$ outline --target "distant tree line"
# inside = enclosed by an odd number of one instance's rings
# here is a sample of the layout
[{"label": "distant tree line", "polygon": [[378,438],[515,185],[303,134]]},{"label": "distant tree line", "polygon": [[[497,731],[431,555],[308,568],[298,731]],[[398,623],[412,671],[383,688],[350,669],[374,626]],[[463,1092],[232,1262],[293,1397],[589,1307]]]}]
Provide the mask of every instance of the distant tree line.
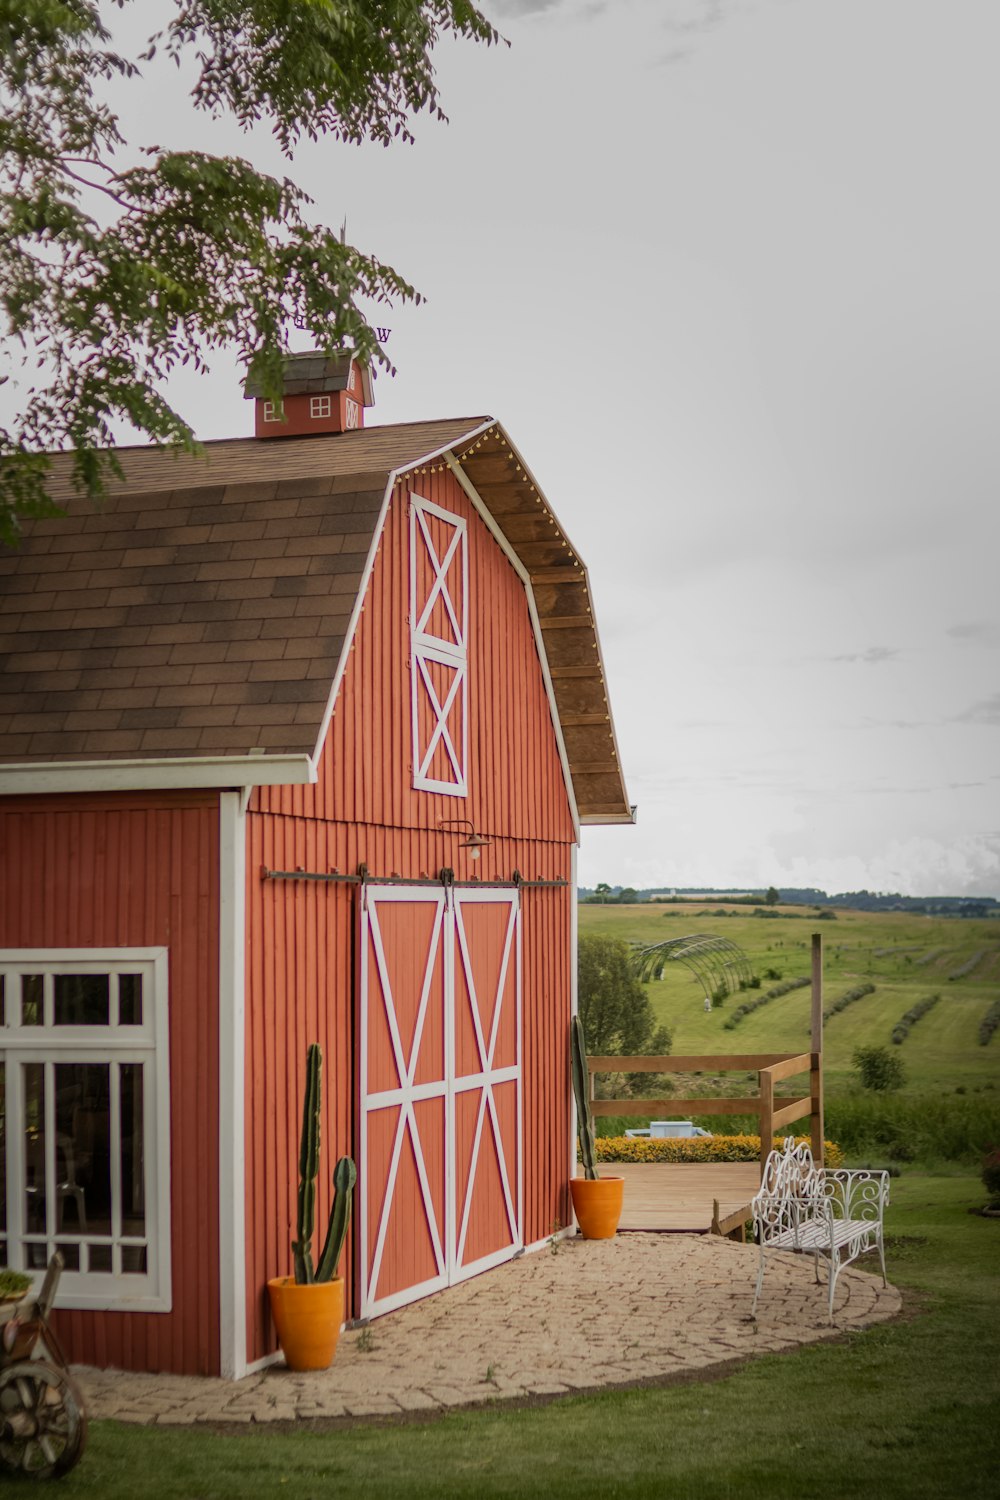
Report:
[{"label": "distant tree line", "polygon": [[601,883],[593,888],[581,887],[578,892],[580,901],[599,904],[628,904],[654,901],[658,904],[689,904],[692,900],[725,901],[729,905],[756,906],[762,903],[772,910],[777,905],[810,906],[818,910],[823,906],[866,911],[904,911],[909,913],[977,918],[1000,917],[1000,900],[993,897],[967,897],[947,896],[915,897],[862,890],[831,895],[818,888],[780,888],[773,886],[748,894],[745,890],[699,887],[695,895],[686,894],[683,886],[638,889]]}]

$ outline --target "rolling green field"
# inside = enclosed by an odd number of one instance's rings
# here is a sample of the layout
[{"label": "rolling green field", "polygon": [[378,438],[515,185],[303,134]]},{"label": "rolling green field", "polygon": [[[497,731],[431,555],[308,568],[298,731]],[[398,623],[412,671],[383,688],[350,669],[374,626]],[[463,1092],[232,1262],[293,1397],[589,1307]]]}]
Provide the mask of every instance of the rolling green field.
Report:
[{"label": "rolling green field", "polygon": [[[667,906],[646,903],[628,906],[580,904],[580,932],[612,935],[645,945],[691,934],[713,933],[733,941],[748,953],[757,976],[772,968],[785,980],[810,974],[811,933],[823,933],[825,1005],[859,983],[874,983],[876,989],[826,1022],[824,1034],[826,1089],[830,1100],[858,1092],[851,1056],[857,1046],[886,1045],[904,1061],[907,1095],[1000,1093],[1000,1030],[987,1047],[978,1043],[978,1028],[989,1007],[1000,998],[1000,922],[925,917],[911,914],[838,911],[835,920],[820,920],[810,908],[779,907],[774,918],[753,917],[746,908],[722,904]],[[657,1019],[671,1027],[676,1054],[807,1050],[809,1045],[810,990],[807,986],[776,999],[728,1031],[724,1024],[738,1004],[761,994],[777,981],[762,977],[760,989],[735,994],[706,1014],[702,982],[678,963],[670,963],[664,979],[646,985]],[[920,998],[938,992],[941,1002],[915,1025],[901,1046],[890,1046],[891,1029]],[[952,980],[948,977],[981,952],[983,956],[972,971]]]}]

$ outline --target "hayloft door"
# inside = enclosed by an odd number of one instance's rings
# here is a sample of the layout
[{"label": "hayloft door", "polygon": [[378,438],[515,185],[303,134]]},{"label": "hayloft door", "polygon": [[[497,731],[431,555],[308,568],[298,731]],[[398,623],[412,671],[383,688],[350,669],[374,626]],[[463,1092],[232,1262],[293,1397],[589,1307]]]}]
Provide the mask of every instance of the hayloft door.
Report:
[{"label": "hayloft door", "polygon": [[520,934],[517,892],[506,888],[465,889],[370,885],[364,891],[360,955],[360,1224],[361,1314],[366,1317],[388,1311],[512,1257],[522,1246],[520,1018]]}]

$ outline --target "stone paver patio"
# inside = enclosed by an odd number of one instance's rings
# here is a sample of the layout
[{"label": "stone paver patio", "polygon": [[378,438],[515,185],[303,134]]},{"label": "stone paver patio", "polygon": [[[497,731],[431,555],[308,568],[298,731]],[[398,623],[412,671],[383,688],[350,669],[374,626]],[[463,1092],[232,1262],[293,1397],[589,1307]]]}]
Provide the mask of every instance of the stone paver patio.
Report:
[{"label": "stone paver patio", "polygon": [[815,1285],[811,1259],[789,1256],[770,1263],[755,1323],[748,1318],[758,1258],[755,1248],[715,1237],[629,1233],[607,1241],[565,1240],[554,1254],[545,1249],[374,1321],[368,1329],[342,1333],[334,1365],[325,1372],[296,1375],[280,1364],[240,1381],[77,1369],[91,1417],[157,1425],[390,1417],[508,1399],[556,1395],[680,1376],[730,1361],[823,1339],[893,1317],[901,1308],[900,1293],[876,1276],[850,1268],[839,1277],[833,1328],[826,1318],[826,1287]]}]

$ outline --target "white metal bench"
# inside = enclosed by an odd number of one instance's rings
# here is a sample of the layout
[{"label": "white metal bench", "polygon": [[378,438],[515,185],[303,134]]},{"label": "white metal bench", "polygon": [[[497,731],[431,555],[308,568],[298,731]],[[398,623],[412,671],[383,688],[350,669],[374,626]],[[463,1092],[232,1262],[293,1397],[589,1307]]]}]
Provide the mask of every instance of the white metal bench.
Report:
[{"label": "white metal bench", "polygon": [[766,1160],[762,1186],[752,1202],[756,1238],[759,1248],[760,1262],[751,1315],[755,1315],[768,1257],[774,1251],[812,1254],[817,1283],[821,1259],[827,1265],[829,1280],[829,1316],[832,1321],[836,1280],[841,1269],[867,1251],[878,1250],[884,1285],[886,1281],[883,1235],[884,1209],[889,1197],[889,1176],[883,1171],[816,1168],[809,1148],[787,1137],[781,1151],[772,1151]]}]

